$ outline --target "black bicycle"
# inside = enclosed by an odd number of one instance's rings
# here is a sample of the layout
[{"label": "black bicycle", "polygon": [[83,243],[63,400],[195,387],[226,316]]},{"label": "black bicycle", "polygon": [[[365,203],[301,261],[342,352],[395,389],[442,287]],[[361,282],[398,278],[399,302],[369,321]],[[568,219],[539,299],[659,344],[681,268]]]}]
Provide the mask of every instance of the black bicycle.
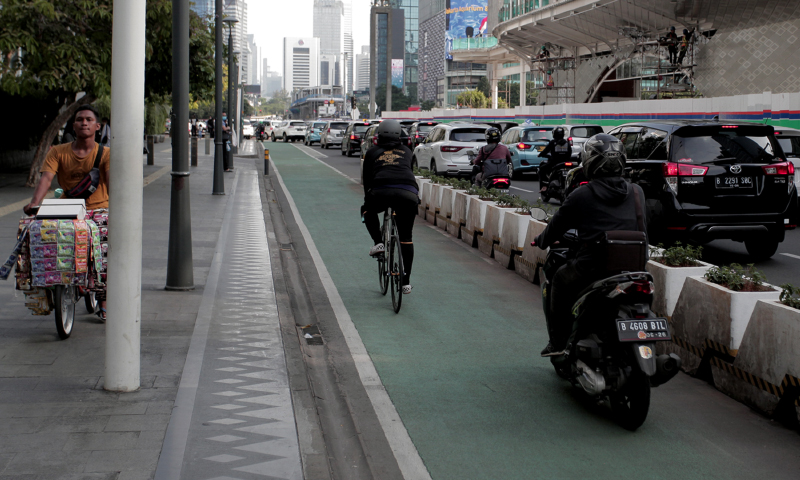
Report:
[{"label": "black bicycle", "polygon": [[398,313],[401,307],[402,299],[402,282],[404,270],[402,256],[400,249],[400,242],[395,219],[395,214],[391,208],[387,208],[384,214],[384,219],[382,229],[382,237],[386,251],[376,256],[379,266],[379,283],[382,295],[386,295],[387,291],[391,289],[392,302],[395,313]]}]

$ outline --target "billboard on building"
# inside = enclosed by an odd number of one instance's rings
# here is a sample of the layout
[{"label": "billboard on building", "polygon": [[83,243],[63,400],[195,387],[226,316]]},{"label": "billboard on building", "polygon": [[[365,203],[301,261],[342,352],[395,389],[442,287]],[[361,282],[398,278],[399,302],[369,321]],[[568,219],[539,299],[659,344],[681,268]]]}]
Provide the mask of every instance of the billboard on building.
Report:
[{"label": "billboard on building", "polygon": [[452,52],[453,44],[455,39],[481,37],[486,34],[488,14],[488,0],[447,0],[446,14],[445,51],[446,59],[452,60]]},{"label": "billboard on building", "polygon": [[247,94],[256,95],[260,95],[261,93],[261,85],[257,84],[253,85],[244,85],[244,93]]},{"label": "billboard on building", "polygon": [[404,72],[404,59],[392,59],[391,66],[392,73],[391,84],[401,89],[403,88]]}]

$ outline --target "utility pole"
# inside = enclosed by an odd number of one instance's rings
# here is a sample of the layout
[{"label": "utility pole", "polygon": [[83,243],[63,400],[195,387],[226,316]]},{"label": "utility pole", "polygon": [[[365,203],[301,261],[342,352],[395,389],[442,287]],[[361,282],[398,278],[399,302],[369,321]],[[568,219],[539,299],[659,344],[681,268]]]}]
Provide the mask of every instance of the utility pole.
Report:
[{"label": "utility pole", "polygon": [[144,89],[146,0],[113,0],[112,45],[111,115],[115,120],[115,127],[112,132],[112,155],[114,162],[110,172],[109,204],[114,213],[116,225],[109,234],[108,286],[107,297],[108,320],[106,326],[104,390],[120,392],[130,392],[140,389],[141,280],[143,184],[142,144],[142,126],[144,122]]},{"label": "utility pole", "polygon": [[222,67],[223,63],[223,22],[222,18],[223,12],[223,0],[215,0],[215,118],[214,124],[215,128],[214,136],[215,145],[212,195],[224,195],[223,164],[222,115],[223,111],[222,104],[223,91],[222,84],[223,71]]},{"label": "utility pole", "polygon": [[173,81],[172,98],[174,115],[172,133],[173,142],[172,157],[170,218],[166,290],[194,290],[190,198],[188,144],[189,140],[186,126],[189,122],[189,0],[172,0],[173,9],[172,16],[172,73]]}]

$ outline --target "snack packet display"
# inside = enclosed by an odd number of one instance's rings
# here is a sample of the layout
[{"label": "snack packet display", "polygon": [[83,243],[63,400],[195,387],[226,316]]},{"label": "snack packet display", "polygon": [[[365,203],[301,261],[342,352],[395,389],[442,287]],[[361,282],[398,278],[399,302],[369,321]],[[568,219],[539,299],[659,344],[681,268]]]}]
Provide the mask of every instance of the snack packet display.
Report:
[{"label": "snack packet display", "polygon": [[58,227],[58,220],[42,220],[41,227],[43,229],[57,229]]},{"label": "snack packet display", "polygon": [[75,274],[70,272],[62,272],[61,275],[61,284],[66,285],[71,285]]},{"label": "snack packet display", "polygon": [[39,245],[43,243],[42,242],[41,232],[36,232],[38,233],[30,233],[30,243],[35,245]]},{"label": "snack packet display", "polygon": [[74,254],[75,258],[87,258],[88,256],[88,251],[89,247],[86,245],[76,245],[74,248]]},{"label": "snack packet display", "polygon": [[70,256],[71,257],[76,255],[76,249],[75,245],[69,244],[57,244],[57,256],[60,257]]},{"label": "snack packet display", "polygon": [[61,272],[53,271],[49,271],[45,273],[45,281],[47,286],[57,285],[61,283]]},{"label": "snack packet display", "polygon": [[75,272],[78,273],[86,273],[88,270],[87,259],[83,258],[85,259],[76,258],[75,261]]},{"label": "snack packet display", "polygon": [[[57,257],[56,271],[65,272],[71,272],[75,269],[76,261],[75,257]],[[69,282],[66,283],[69,284]]]},{"label": "snack packet display", "polygon": [[42,287],[46,286],[46,274],[44,273],[38,273],[34,272],[33,275],[33,286],[36,287]]},{"label": "snack packet display", "polygon": [[43,250],[45,259],[46,258],[53,258],[57,257],[58,250],[56,244],[45,244],[47,245],[43,245]]},{"label": "snack packet display", "polygon": [[31,222],[30,223],[29,232],[32,234],[37,233],[35,234],[39,234],[41,233],[41,229],[42,221],[40,220],[36,220]]},{"label": "snack packet display", "polygon": [[60,220],[59,223],[57,237],[57,242],[60,244],[75,244],[75,226],[73,221],[67,220]]},{"label": "snack packet display", "polygon": [[32,258],[44,258],[44,245],[32,245],[30,248]]},{"label": "snack packet display", "polygon": [[41,242],[45,244],[50,243],[56,243],[57,241],[58,232],[57,228],[42,228],[41,233]]},{"label": "snack packet display", "polygon": [[76,274],[72,274],[70,283],[73,285],[86,285],[87,275],[83,273],[74,273]]}]

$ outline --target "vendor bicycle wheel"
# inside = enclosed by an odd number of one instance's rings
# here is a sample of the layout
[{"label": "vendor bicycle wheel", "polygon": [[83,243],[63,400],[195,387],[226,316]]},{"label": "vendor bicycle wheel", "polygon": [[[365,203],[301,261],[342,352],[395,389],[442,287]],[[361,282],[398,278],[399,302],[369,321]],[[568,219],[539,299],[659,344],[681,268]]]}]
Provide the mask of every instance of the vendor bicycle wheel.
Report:
[{"label": "vendor bicycle wheel", "polygon": [[389,264],[391,284],[392,300],[394,310],[397,314],[401,308],[402,298],[403,297],[402,290],[403,274],[404,270],[399,238],[396,226],[393,221],[392,228],[392,232],[388,254],[389,258]]},{"label": "vendor bicycle wheel", "polygon": [[98,312],[99,303],[96,297],[96,292],[91,291],[86,293],[84,297],[85,306],[88,313],[92,314]]},{"label": "vendor bicycle wheel", "polygon": [[[379,266],[379,284],[382,295],[386,295],[389,289],[390,284],[388,254],[385,250],[384,252],[377,255]],[[388,246],[388,242],[389,236],[387,232],[391,225],[390,221],[389,210],[384,215],[384,220],[382,230],[383,245]]]},{"label": "vendor bicycle wheel", "polygon": [[77,287],[58,285],[54,289],[55,320],[58,336],[62,339],[67,339],[71,334],[74,323],[76,296],[76,291]]}]

